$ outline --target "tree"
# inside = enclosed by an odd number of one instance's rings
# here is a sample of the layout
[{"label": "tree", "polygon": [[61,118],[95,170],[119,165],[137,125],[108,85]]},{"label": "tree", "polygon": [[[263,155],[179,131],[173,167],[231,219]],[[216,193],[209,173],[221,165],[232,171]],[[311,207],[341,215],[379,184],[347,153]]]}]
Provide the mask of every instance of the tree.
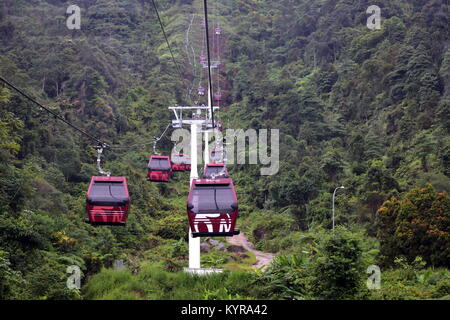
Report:
[{"label": "tree", "polygon": [[331,182],[335,182],[336,178],[343,170],[344,164],[342,158],[342,156],[336,151],[328,151],[324,156],[321,162],[321,167],[328,176],[328,177]]},{"label": "tree", "polygon": [[365,147],[364,156],[365,160],[373,160],[377,159],[381,156],[382,156],[384,146],[381,139],[380,135],[375,132],[374,130],[370,130],[366,136],[364,140]]},{"label": "tree", "polygon": [[15,271],[10,267],[11,263],[7,257],[7,253],[1,250],[0,251],[0,300],[15,299],[20,298],[20,292],[21,287],[26,282],[22,278],[20,272]]},{"label": "tree", "polygon": [[15,117],[13,113],[7,111],[3,106],[5,104],[9,102],[11,98],[9,90],[5,88],[0,88],[0,159],[6,160],[11,155],[17,154],[20,148],[19,142],[21,138],[19,132],[19,130],[23,128],[23,124],[20,120]]},{"label": "tree", "polygon": [[360,240],[354,237],[355,235],[341,227],[337,227],[322,240],[318,249],[319,253],[314,265],[314,270],[313,291],[318,298],[323,299],[348,299],[355,298],[362,289],[362,281],[364,272],[364,268],[362,258],[362,250]]},{"label": "tree", "polygon": [[428,156],[433,153],[436,148],[437,142],[435,138],[432,134],[425,132],[420,132],[416,137],[413,142],[413,146],[416,151],[417,156],[421,159],[422,168],[426,173],[429,170],[428,165]]},{"label": "tree", "polygon": [[403,200],[392,198],[384,203],[377,212],[376,221],[378,230],[377,236],[380,241],[382,261],[387,264],[392,264],[396,256],[405,256],[409,261],[413,261],[417,256],[421,256],[424,260],[433,266],[440,266],[449,267],[450,255],[450,196],[445,192],[441,192],[437,193],[431,184],[424,188],[417,188],[410,191]]}]

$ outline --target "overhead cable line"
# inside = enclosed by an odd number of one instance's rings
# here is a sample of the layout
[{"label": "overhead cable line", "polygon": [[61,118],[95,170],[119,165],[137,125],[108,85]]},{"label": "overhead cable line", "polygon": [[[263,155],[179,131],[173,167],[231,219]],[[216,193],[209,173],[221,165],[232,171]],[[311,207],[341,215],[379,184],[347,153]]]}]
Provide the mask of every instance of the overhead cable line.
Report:
[{"label": "overhead cable line", "polygon": [[158,137],[155,136],[155,140],[158,141],[160,141],[163,137],[171,125],[171,123],[169,123],[166,127],[162,134]]},{"label": "overhead cable line", "polygon": [[[188,60],[189,63],[192,67],[192,75],[193,77],[191,85],[188,90],[187,96],[189,101],[192,101],[192,91],[194,91],[197,74],[196,69],[195,52],[190,40],[189,36],[191,31],[191,28],[195,20],[195,13],[193,13],[191,18],[190,23],[186,31],[185,41],[185,45],[186,53]],[[192,52],[192,63],[191,60],[191,50]]]},{"label": "overhead cable line", "polygon": [[162,134],[159,137],[155,136],[153,141],[145,143],[141,143],[130,145],[114,145],[108,146],[109,148],[114,149],[128,149],[136,147],[144,146],[152,144],[154,144],[162,139],[167,131],[171,125],[171,123],[169,123],[166,127]]},{"label": "overhead cable line", "polygon": [[50,109],[39,102],[10,82],[1,76],[0,77],[0,81],[1,81],[10,87],[18,93],[27,99],[55,117],[56,118],[80,133],[93,140],[97,142],[101,145],[105,147],[109,147],[109,145],[94,136],[79,128],[73,124],[62,117],[62,116],[55,112]]},{"label": "overhead cable line", "polygon": [[183,78],[183,76],[180,68],[178,63],[177,63],[175,58],[170,44],[163,24],[161,19],[159,13],[155,0],[152,0],[152,3],[156,14],[163,34],[167,45],[171,55],[172,59],[181,78]]},{"label": "overhead cable line", "polygon": [[[104,148],[108,147],[111,148],[131,148],[137,146],[143,146],[148,144],[152,144],[154,142],[133,145],[129,146],[113,146],[106,143],[73,124],[65,119],[60,115],[42,104],[6,79],[0,76],[0,81],[7,85],[21,95],[47,112],[73,129],[84,135],[90,139],[96,142]],[[169,50],[173,61],[178,72],[182,80],[183,78],[180,67],[175,58],[162,22],[155,0],[151,0],[156,13],[160,26]],[[168,126],[161,136],[158,140],[164,135],[167,130],[169,126]],[[209,49],[208,51],[208,59],[209,57]]]},{"label": "overhead cable line", "polygon": [[171,125],[171,123],[169,123],[163,132],[159,137],[154,136],[153,147],[154,153],[157,154],[156,149],[156,145],[163,137],[168,129]]},{"label": "overhead cable line", "polygon": [[207,50],[208,68],[208,81],[209,91],[208,89],[209,98],[211,102],[211,116],[213,131],[215,127],[214,115],[213,100],[212,84],[211,67],[210,45],[209,38],[209,32],[208,17],[207,0],[204,0],[204,10],[206,41]]},{"label": "overhead cable line", "polygon": [[[21,95],[47,112],[52,115],[57,119],[63,122],[70,127],[94,141],[98,143],[97,147],[116,149],[127,149],[135,147],[148,145],[154,143],[153,141],[148,143],[135,144],[131,145],[110,145],[106,143],[98,138],[92,135],[63,118],[63,117],[54,111],[39,102],[21,89],[16,86],[0,75],[0,81],[7,85]],[[156,140],[158,141],[162,138],[167,131],[170,125],[170,123],[166,128],[161,136]]]}]

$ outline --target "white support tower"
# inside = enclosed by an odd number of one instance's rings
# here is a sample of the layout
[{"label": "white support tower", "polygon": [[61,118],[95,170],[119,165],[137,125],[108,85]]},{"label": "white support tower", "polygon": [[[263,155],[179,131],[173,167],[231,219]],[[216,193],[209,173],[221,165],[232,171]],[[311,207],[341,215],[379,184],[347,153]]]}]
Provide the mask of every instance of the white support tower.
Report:
[{"label": "white support tower", "polygon": [[[193,238],[192,231],[189,227],[189,269],[200,269],[200,237]],[[190,182],[191,186],[194,179],[198,179],[197,156],[197,128],[198,124],[192,122],[191,127],[191,163]]]},{"label": "white support tower", "polygon": [[[221,66],[221,62],[219,61],[211,61],[211,69],[218,68]],[[202,68],[208,68],[208,66],[207,62],[201,62]]]},{"label": "white support tower", "polygon": [[[191,186],[193,180],[199,177],[198,173],[197,140],[198,129],[204,126],[206,130],[201,130],[205,135],[205,144],[204,159],[205,163],[209,163],[209,150],[208,146],[209,140],[209,131],[207,127],[210,122],[211,124],[211,101],[209,98],[209,106],[180,106],[168,107],[175,113],[175,120],[171,121],[174,128],[182,128],[183,125],[190,125],[191,129],[191,161],[190,184]],[[200,237],[192,237],[192,231],[189,227],[189,267],[184,269],[186,272],[198,274],[207,274],[221,272],[221,269],[209,269],[201,268],[200,259]],[[196,114],[191,118],[187,119],[183,119],[183,111],[192,111]],[[205,111],[205,118],[202,120],[202,111]],[[219,109],[219,107],[213,106],[214,110]]]}]

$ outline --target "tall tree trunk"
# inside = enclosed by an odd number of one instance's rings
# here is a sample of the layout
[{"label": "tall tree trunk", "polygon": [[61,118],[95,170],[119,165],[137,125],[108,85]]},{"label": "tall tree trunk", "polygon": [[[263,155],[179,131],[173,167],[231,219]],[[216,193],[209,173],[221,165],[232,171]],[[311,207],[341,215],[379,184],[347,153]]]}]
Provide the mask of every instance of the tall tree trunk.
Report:
[{"label": "tall tree trunk", "polygon": [[425,171],[423,172],[428,172],[428,170],[427,157],[425,156],[423,156],[421,160],[422,164],[422,169]]}]

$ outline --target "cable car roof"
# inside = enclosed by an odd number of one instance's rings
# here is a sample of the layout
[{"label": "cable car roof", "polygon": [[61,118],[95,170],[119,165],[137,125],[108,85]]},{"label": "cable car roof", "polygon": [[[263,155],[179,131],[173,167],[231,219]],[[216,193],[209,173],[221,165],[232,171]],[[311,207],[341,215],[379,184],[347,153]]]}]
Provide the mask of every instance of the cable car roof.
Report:
[{"label": "cable car roof", "polygon": [[166,171],[171,169],[171,167],[170,160],[168,156],[151,156],[151,157],[148,164],[148,168],[149,170],[160,171]]},{"label": "cable car roof", "polygon": [[87,199],[89,203],[101,205],[101,204],[120,205],[124,205],[128,203],[130,199],[127,185],[125,177],[113,177],[95,176],[91,178],[90,186],[87,195]]},{"label": "cable car roof", "polygon": [[211,164],[206,164],[206,167],[224,167],[224,163],[209,163]]},{"label": "cable car roof", "polygon": [[233,213],[237,208],[238,204],[236,194],[231,178],[222,178],[220,179],[199,179],[193,180],[193,184],[190,191],[187,203],[188,204],[188,208],[193,214],[206,213]]},{"label": "cable car roof", "polygon": [[234,187],[233,184],[233,180],[230,178],[220,178],[218,179],[195,179],[194,178],[193,183],[195,186],[200,185],[230,185]]},{"label": "cable car roof", "polygon": [[178,154],[173,154],[171,157],[171,161],[176,164],[180,163],[183,164],[189,162],[190,162],[190,157],[182,153]]},{"label": "cable car roof", "polygon": [[224,164],[213,164],[211,165],[206,165],[204,169],[203,176],[203,178],[211,179],[228,178],[228,171]]},{"label": "cable car roof", "polygon": [[126,182],[126,177],[124,176],[92,176],[91,178],[91,182],[94,181],[117,181]]}]

